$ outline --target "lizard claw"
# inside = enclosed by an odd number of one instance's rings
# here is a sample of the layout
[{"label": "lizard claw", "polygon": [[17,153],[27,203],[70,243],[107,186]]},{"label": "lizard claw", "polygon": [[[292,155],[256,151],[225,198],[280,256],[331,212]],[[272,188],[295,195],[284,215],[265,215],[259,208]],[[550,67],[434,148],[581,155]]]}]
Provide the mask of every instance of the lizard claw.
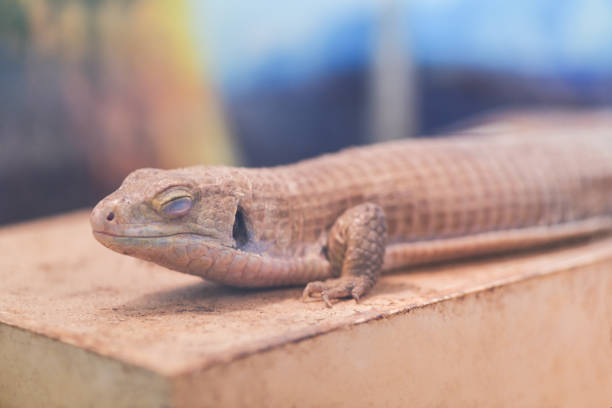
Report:
[{"label": "lizard claw", "polygon": [[373,285],[368,277],[360,276],[347,276],[342,278],[331,279],[324,281],[316,281],[308,283],[303,292],[302,297],[302,301],[312,297],[313,294],[320,294],[321,299],[323,300],[328,308],[332,307],[331,300],[351,297],[359,303],[360,297]]}]

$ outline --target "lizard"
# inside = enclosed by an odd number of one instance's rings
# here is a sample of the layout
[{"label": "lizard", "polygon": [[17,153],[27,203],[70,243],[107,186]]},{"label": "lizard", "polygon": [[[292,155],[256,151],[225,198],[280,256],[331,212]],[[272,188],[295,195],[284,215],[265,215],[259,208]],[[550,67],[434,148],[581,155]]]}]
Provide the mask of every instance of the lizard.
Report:
[{"label": "lizard", "polygon": [[534,247],[612,231],[612,135],[583,135],[579,137],[527,137],[466,135],[446,138],[402,140],[351,148],[291,164],[262,168],[199,166],[167,170],[142,168],[129,174],[118,189],[100,201],[89,215],[94,237],[105,246],[117,252],[157,263],[167,268],[235,287],[269,287],[306,284],[302,298],[320,297],[329,308],[336,300],[353,297],[358,302],[375,284],[381,272],[422,264]]}]

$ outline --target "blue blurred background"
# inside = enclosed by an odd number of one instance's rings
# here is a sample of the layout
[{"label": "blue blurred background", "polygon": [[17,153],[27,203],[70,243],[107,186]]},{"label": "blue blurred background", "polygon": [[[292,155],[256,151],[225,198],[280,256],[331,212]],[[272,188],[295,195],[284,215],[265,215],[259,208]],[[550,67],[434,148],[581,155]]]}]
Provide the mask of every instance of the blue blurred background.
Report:
[{"label": "blue blurred background", "polygon": [[215,0],[46,0],[36,1],[0,0],[0,223],[12,222],[91,205],[118,185],[125,175],[137,167],[168,167],[218,163],[263,166],[287,163],[351,145],[440,132],[482,113],[502,108],[568,107],[578,109],[612,105],[612,2],[603,0],[564,1],[438,0],[312,0],[308,2]]}]

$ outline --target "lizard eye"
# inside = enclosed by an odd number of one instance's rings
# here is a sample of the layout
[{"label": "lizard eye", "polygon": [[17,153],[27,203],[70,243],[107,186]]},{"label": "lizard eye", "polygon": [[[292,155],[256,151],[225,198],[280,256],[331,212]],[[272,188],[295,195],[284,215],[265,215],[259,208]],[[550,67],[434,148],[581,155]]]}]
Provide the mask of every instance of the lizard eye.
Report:
[{"label": "lizard eye", "polygon": [[163,213],[167,216],[172,218],[179,217],[186,215],[191,209],[193,204],[192,198],[188,196],[182,196],[174,198],[167,202],[162,205],[161,209]]},{"label": "lizard eye", "polygon": [[194,197],[190,190],[186,187],[180,186],[173,186],[161,192],[152,200],[152,204],[156,211],[162,215],[169,218],[177,218],[186,215],[190,211],[193,206],[194,201]]}]

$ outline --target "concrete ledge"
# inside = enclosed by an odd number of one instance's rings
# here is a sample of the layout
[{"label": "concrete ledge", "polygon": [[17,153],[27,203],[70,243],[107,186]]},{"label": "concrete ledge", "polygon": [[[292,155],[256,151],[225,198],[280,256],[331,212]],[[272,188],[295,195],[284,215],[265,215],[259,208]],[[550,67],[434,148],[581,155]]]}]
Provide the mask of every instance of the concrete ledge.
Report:
[{"label": "concrete ledge", "polygon": [[220,287],[108,251],[92,240],[86,212],[0,229],[0,407],[59,406],[149,407],[236,406],[612,406],[612,238],[605,238],[540,251],[426,268],[386,276],[362,303],[342,302],[329,311],[320,304],[299,302],[300,288],[262,291],[242,291]]}]

